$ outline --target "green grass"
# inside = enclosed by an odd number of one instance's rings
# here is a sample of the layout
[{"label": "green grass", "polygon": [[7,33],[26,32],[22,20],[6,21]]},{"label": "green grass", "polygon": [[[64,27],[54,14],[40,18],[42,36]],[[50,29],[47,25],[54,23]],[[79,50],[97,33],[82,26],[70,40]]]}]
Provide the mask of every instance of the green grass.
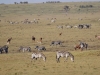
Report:
[{"label": "green grass", "polygon": [[[0,26],[0,46],[1,46],[5,45],[8,38],[10,37],[14,38],[11,40],[11,44],[9,46],[9,53],[7,54],[0,54],[0,75],[52,75],[50,74],[55,75],[99,75],[100,67],[98,66],[100,66],[99,62],[100,62],[99,58],[100,54],[100,42],[97,38],[93,37],[97,34],[98,35],[100,35],[100,27],[98,19],[100,18],[99,8],[100,6],[100,2],[85,2],[87,3],[81,2],[80,3],[74,2],[76,3],[70,2],[72,3],[47,4],[40,4],[16,5],[10,4],[12,5],[0,5],[0,21],[1,19]],[[46,56],[47,57],[47,61],[45,63],[43,60],[39,60],[31,62],[31,56],[32,52],[30,53],[26,52],[24,53],[20,52],[19,54],[18,50],[20,46],[30,46],[32,49],[32,51],[37,51],[33,48],[37,45],[40,45],[36,42],[32,42],[31,37],[34,35],[36,37],[36,41],[38,41],[41,36],[43,39],[43,43],[41,44],[47,48],[48,49],[44,52],[43,52]],[[56,63],[56,58],[55,60],[56,52],[59,50],[66,50],[72,53],[75,57],[75,62],[71,62],[69,58],[67,62],[64,62],[64,58],[61,58],[60,63]],[[57,25],[67,25],[67,24],[71,25],[75,26],[73,25],[84,24],[90,24],[92,25],[91,29],[73,29],[75,28],[69,29],[65,29],[67,28],[61,29],[57,29]],[[5,21],[15,21],[20,22],[26,19],[27,18],[30,20],[34,20],[34,18],[39,18],[40,20],[38,24],[21,24],[23,23],[15,24],[10,24]],[[81,52],[80,50],[74,51],[74,45],[79,43],[79,40],[83,40],[81,41],[88,43],[89,46],[88,49]],[[60,40],[64,42],[63,45],[63,47],[59,46],[56,48],[55,46],[53,47],[50,46],[51,41],[53,41],[54,40]],[[82,8],[79,12],[78,10],[80,5],[92,5],[95,7],[87,9],[88,8]],[[66,4],[67,5],[71,7],[71,8],[67,15],[63,9],[63,8]],[[50,19],[52,18],[57,18],[56,22],[54,23],[50,23]],[[62,32],[62,36],[59,37],[59,33]],[[84,20],[79,20],[77,19],[81,18]],[[49,18],[49,20],[46,19]],[[42,12],[43,10],[43,14]]]}]

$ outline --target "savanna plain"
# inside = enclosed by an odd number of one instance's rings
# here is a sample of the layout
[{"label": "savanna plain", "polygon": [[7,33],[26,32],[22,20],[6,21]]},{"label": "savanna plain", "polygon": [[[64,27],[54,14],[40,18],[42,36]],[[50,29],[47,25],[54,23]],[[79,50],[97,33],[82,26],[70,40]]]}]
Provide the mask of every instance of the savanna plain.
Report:
[{"label": "savanna plain", "polygon": [[[100,75],[100,40],[96,38],[95,39],[95,35],[100,35],[100,20],[99,22],[100,16],[100,2],[69,2],[67,3],[41,3],[33,4],[35,3],[29,4],[1,4],[0,7],[0,46],[1,46],[5,45],[8,38],[12,37],[11,43],[7,46],[9,46],[9,51],[6,55],[5,53],[1,54],[0,55],[0,75],[52,75]],[[45,55],[47,58],[45,63],[42,59],[34,61],[31,62],[31,55],[34,50],[36,52],[39,52],[33,48],[38,45],[44,46],[46,47],[46,51],[42,51]],[[71,52],[74,56],[74,62],[70,61],[70,57],[67,62],[64,62],[64,58],[61,58],[59,63],[56,62],[56,52],[59,51],[67,51]],[[74,45],[78,44],[80,40],[87,43],[88,43],[88,48],[86,51],[85,49],[82,51],[78,49],[74,51]],[[28,46],[32,48],[32,52],[17,52],[20,46]],[[79,25],[80,24],[91,24],[91,28],[87,29],[82,29],[76,28],[73,27],[75,26]],[[59,40],[63,42],[62,45],[64,46],[50,46],[51,41],[56,41]],[[42,44],[37,43],[32,41],[32,36],[36,36],[36,40],[37,42],[41,36],[43,39]],[[28,21],[32,21],[37,18],[38,22],[39,23],[29,23],[25,24],[21,22],[28,18]],[[67,28],[65,27],[66,25],[70,25],[74,26],[71,28]],[[83,6],[92,5],[92,7],[85,7],[83,8],[79,6]],[[51,18],[55,19],[55,23],[51,23]],[[69,6],[69,9],[67,10],[64,9],[65,6]],[[63,26],[64,28],[63,29],[59,28],[56,27],[58,26]],[[14,22],[14,24],[8,23],[10,22]],[[62,33],[61,37],[58,33]]]}]

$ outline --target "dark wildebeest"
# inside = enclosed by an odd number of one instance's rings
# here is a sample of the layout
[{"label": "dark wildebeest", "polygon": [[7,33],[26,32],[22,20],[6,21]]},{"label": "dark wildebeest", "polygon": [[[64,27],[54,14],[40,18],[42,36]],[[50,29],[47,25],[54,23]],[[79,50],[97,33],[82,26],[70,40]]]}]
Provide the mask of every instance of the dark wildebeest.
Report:
[{"label": "dark wildebeest", "polygon": [[31,47],[26,47],[20,46],[19,51],[22,50],[24,53],[26,51],[31,52]]},{"label": "dark wildebeest", "polygon": [[33,35],[32,37],[32,41],[35,41],[35,37]]},{"label": "dark wildebeest", "polygon": [[60,45],[62,46],[62,42],[60,41],[52,41],[50,45],[51,46],[52,46],[56,45],[57,48],[57,45]]},{"label": "dark wildebeest", "polygon": [[38,50],[39,51],[45,50],[44,51],[47,49],[43,46],[37,46],[34,48]]},{"label": "dark wildebeest", "polygon": [[4,47],[0,47],[0,49],[1,55],[3,52],[8,53],[8,48],[10,48],[6,45],[2,46]]}]

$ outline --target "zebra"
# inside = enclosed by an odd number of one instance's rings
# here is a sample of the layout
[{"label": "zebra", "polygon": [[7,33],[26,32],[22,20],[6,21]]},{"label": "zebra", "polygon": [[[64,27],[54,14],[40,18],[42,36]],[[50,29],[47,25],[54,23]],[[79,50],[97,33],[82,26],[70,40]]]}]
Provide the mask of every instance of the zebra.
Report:
[{"label": "zebra", "polygon": [[57,25],[57,28],[61,29],[59,28],[63,29],[63,26]]},{"label": "zebra", "polygon": [[72,28],[74,26],[68,25],[66,26],[67,30],[68,28]]},{"label": "zebra", "polygon": [[43,46],[36,46],[35,49],[37,49],[39,51],[45,50],[47,49]]},{"label": "zebra", "polygon": [[26,47],[20,46],[19,51],[19,53],[21,49],[23,52],[27,51],[31,52],[31,47]]},{"label": "zebra", "polygon": [[0,47],[0,49],[1,55],[3,52],[8,53],[8,48],[10,48],[6,45],[2,46],[4,47]]},{"label": "zebra", "polygon": [[66,58],[64,62],[67,61],[68,57],[70,57],[72,62],[74,62],[74,56],[72,55],[73,54],[67,51],[57,51],[56,55],[56,59],[57,63],[61,61],[60,60],[59,61],[60,57],[65,57]]},{"label": "zebra", "polygon": [[[31,56],[32,60],[35,59],[37,60],[38,57],[39,59],[42,58],[44,62],[45,61],[46,63],[46,56],[42,53],[38,52],[40,53],[33,52]],[[31,60],[31,62],[32,62],[32,61]]]},{"label": "zebra", "polygon": [[52,46],[56,45],[57,48],[57,45],[60,45],[62,46],[62,42],[60,41],[52,41],[50,45],[51,46]]}]

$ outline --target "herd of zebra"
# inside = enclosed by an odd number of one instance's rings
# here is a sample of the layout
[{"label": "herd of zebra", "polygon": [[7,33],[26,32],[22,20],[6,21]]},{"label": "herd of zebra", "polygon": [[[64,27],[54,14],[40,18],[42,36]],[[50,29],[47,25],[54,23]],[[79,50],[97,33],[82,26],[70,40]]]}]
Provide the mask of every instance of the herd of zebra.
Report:
[{"label": "herd of zebra", "polygon": [[[39,59],[42,58],[45,62],[46,60],[46,56],[40,51],[46,51],[46,50],[45,46],[37,46],[34,48],[38,50],[38,52],[33,52],[31,56],[32,60],[34,60],[35,59],[36,61],[38,57]],[[71,53],[67,51],[57,51],[56,54],[56,59],[57,63],[60,62],[60,57],[65,57],[65,61],[67,61],[68,57],[70,57],[71,61],[74,62],[74,55]],[[87,49],[88,46],[89,45],[80,41],[80,43],[77,47],[77,44],[74,48],[75,48],[75,50],[78,48],[82,50],[85,48]],[[8,45],[3,45],[5,46],[0,47],[0,51],[1,55],[3,53],[8,53],[8,47],[9,49]],[[26,47],[20,46],[18,51],[20,52],[21,51],[26,52],[24,51],[32,52],[31,47]],[[50,46],[54,46],[57,45],[55,46],[60,45],[62,46],[62,42],[60,41],[52,41],[50,45]],[[8,39],[7,43],[8,42],[11,41],[12,38]]]},{"label": "herd of zebra", "polygon": [[57,28],[61,29],[66,28],[68,29],[73,28],[86,29],[90,29],[91,28],[91,24],[81,24],[77,25],[74,25],[76,26],[70,25],[57,25]]},{"label": "herd of zebra", "polygon": [[38,24],[40,19],[28,20],[30,19],[26,19],[24,20],[19,22],[15,21],[6,21],[7,23],[14,24],[20,24],[18,23],[27,24]]},{"label": "herd of zebra", "polygon": [[[15,21],[5,20],[6,23],[13,24],[36,24],[41,23],[39,18],[35,18],[31,20],[27,19],[25,19],[21,21]],[[56,18],[48,18],[46,19],[50,22],[48,23],[55,23],[56,22]],[[1,23],[3,20],[0,20]]]}]

